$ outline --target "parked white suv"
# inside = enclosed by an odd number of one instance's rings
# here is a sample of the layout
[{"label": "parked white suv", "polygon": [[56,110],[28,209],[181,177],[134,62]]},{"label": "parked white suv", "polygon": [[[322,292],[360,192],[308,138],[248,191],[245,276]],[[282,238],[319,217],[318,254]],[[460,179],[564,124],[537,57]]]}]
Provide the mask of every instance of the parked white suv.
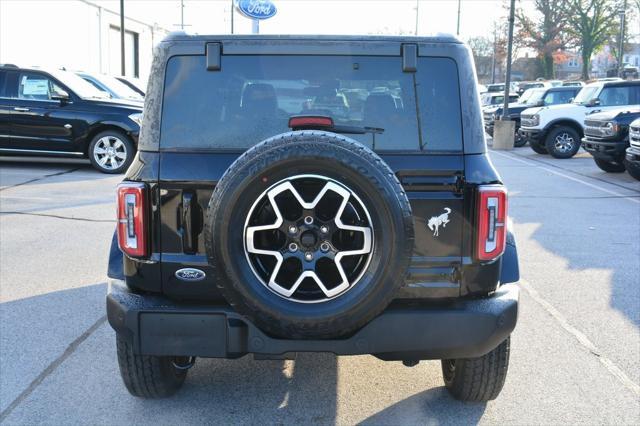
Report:
[{"label": "parked white suv", "polygon": [[640,80],[632,81],[608,82],[596,82],[583,87],[571,104],[554,105],[530,108],[523,111],[521,115],[521,126],[519,130],[520,136],[528,141],[534,151],[541,154],[549,153],[556,158],[569,158],[575,155],[579,149],[583,135],[584,121],[586,116],[593,113],[616,109],[627,105],[635,108],[640,107]]}]

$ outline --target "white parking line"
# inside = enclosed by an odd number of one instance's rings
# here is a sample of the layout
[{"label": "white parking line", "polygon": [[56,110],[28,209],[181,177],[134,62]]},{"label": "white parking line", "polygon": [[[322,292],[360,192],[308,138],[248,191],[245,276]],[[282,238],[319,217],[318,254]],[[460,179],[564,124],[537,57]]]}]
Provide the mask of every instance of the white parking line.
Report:
[{"label": "white parking line", "polygon": [[528,281],[520,278],[520,286],[548,313],[559,323],[561,327],[575,338],[583,347],[596,356],[606,369],[622,383],[622,385],[636,395],[640,396],[640,385],[637,384],[622,371],[612,360],[605,356],[601,350],[582,332],[570,324],[566,318],[550,303],[543,298],[533,287]]},{"label": "white parking line", "polygon": [[535,167],[540,168],[546,171],[551,173],[582,184],[590,187],[610,194],[635,203],[640,205],[640,200],[636,198],[633,198],[625,194],[605,188],[601,186],[586,182],[558,171],[520,158],[516,158],[516,156],[511,154],[494,151],[491,151],[491,155],[496,154],[503,157],[511,159],[515,161]]}]

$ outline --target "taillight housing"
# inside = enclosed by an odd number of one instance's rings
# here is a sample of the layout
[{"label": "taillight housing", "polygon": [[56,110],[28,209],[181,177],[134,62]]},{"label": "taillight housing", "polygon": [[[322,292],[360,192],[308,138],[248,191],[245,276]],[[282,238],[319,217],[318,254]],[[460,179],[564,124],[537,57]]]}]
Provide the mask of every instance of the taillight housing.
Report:
[{"label": "taillight housing", "polygon": [[141,183],[126,182],[119,185],[117,191],[117,218],[118,222],[117,229],[119,247],[126,254],[133,257],[148,257],[148,242],[147,235],[148,231],[147,208],[147,189],[145,184]]},{"label": "taillight housing", "polygon": [[476,248],[476,259],[483,261],[490,261],[495,259],[502,255],[505,249],[507,228],[507,192],[505,187],[501,185],[487,185],[478,187],[477,221],[476,224],[477,233]]}]

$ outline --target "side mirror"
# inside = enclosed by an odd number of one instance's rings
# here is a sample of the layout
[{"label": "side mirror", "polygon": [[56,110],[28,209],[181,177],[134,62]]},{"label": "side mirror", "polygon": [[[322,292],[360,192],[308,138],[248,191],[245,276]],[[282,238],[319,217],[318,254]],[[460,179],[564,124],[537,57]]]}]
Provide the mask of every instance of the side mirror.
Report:
[{"label": "side mirror", "polygon": [[587,106],[591,107],[600,105],[600,100],[596,98],[592,98],[587,104]]},{"label": "side mirror", "polygon": [[572,103],[573,102],[575,98],[574,97],[570,97],[572,98],[569,98],[568,103]]},{"label": "side mirror", "polygon": [[536,107],[541,107],[545,105],[545,104],[544,100],[538,100],[535,104]]},{"label": "side mirror", "polygon": [[56,91],[51,94],[51,99],[60,101],[62,103],[67,103],[70,101],[70,97],[68,93],[61,89],[57,91]]}]

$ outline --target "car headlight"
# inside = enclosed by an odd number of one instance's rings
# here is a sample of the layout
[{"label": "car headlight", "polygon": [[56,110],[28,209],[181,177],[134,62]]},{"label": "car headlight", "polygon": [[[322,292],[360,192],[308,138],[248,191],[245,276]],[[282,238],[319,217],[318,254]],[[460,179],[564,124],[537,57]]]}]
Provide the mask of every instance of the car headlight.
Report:
[{"label": "car headlight", "polygon": [[143,113],[135,113],[128,116],[134,122],[140,126],[142,125],[143,115]]},{"label": "car headlight", "polygon": [[601,129],[602,129],[602,133],[607,136],[611,136],[615,135],[618,131],[618,125],[615,123],[611,122],[607,122]]},{"label": "car headlight", "polygon": [[534,126],[538,126],[540,122],[540,117],[538,114],[534,114],[531,118],[531,125]]}]

